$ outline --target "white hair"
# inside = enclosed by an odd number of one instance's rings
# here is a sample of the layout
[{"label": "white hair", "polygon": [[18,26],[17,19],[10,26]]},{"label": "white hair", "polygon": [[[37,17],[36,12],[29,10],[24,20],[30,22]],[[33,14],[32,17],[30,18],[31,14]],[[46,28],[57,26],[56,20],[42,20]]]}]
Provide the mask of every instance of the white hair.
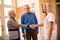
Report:
[{"label": "white hair", "polygon": [[12,13],[12,12],[16,13],[15,12],[14,10],[10,10],[8,13],[9,17]]},{"label": "white hair", "polygon": [[30,5],[26,4],[25,6],[24,4],[24,10],[26,7],[30,7]]}]

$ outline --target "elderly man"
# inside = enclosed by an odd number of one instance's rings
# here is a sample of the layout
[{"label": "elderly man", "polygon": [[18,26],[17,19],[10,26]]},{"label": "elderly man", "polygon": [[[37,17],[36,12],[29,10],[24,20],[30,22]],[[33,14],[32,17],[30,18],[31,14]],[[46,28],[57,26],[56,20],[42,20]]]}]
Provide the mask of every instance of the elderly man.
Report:
[{"label": "elderly man", "polygon": [[[23,33],[24,38],[26,36],[26,40],[31,40],[31,36],[33,40],[37,40],[37,34],[38,34],[38,27],[36,27],[34,28],[34,26],[37,26],[35,24],[38,24],[36,16],[34,13],[30,12],[30,8],[29,5],[26,5],[24,6],[25,13],[21,16],[21,24],[25,24],[28,25],[27,28],[24,28],[22,27],[22,33]],[[26,34],[24,33],[24,30],[26,30]],[[30,28],[30,26],[33,27],[33,28]],[[31,25],[29,26],[29,25]]]},{"label": "elderly man", "polygon": [[7,23],[8,28],[9,32],[9,40],[20,40],[20,38],[19,27],[24,27],[25,29],[27,25],[22,24],[18,24],[15,19],[15,14],[14,10],[10,10],[12,11],[9,11],[9,16],[10,18]]}]

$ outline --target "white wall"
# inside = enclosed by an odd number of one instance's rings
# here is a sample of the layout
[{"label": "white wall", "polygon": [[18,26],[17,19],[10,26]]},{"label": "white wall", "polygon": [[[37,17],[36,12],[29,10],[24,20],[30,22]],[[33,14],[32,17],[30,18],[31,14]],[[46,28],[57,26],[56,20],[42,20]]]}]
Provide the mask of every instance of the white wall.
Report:
[{"label": "white wall", "polygon": [[29,0],[31,1],[27,0],[17,0],[18,7],[28,4],[33,3],[34,3],[38,0],[34,1],[36,0]]}]

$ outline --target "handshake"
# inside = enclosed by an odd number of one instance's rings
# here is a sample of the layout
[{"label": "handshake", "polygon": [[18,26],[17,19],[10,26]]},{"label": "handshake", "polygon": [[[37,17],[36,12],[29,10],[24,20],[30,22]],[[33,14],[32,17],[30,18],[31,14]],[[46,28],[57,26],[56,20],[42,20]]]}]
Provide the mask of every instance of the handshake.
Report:
[{"label": "handshake", "polygon": [[33,24],[31,25],[28,26],[32,29],[35,29],[37,27],[43,26],[43,24]]}]

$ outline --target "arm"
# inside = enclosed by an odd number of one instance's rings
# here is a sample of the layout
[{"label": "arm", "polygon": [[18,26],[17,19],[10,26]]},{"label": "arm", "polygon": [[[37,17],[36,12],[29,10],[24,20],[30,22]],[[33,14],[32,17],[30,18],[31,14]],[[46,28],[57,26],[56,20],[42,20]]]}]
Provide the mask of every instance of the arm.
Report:
[{"label": "arm", "polygon": [[43,23],[39,24],[36,26],[43,26]]},{"label": "arm", "polygon": [[14,27],[17,28],[22,27],[26,27],[28,25],[20,24],[19,24],[13,20],[10,20],[9,24]]},{"label": "arm", "polygon": [[53,26],[53,22],[49,22],[49,26],[48,35],[48,40],[51,40],[52,32]]},{"label": "arm", "polygon": [[36,23],[37,25],[35,26],[43,26],[43,23],[39,24],[38,23],[37,19],[35,14],[34,13]]},{"label": "arm", "polygon": [[48,31],[48,40],[51,40],[52,33],[53,29],[54,25],[53,27],[55,21],[55,17],[52,15],[50,15],[48,19],[48,28],[49,26]]},{"label": "arm", "polygon": [[[24,17],[22,15],[21,20],[21,24],[24,24]],[[22,27],[22,32],[24,35],[24,27]]]}]

